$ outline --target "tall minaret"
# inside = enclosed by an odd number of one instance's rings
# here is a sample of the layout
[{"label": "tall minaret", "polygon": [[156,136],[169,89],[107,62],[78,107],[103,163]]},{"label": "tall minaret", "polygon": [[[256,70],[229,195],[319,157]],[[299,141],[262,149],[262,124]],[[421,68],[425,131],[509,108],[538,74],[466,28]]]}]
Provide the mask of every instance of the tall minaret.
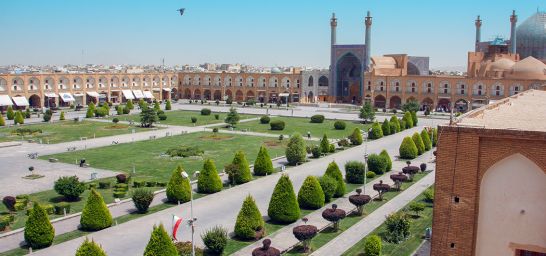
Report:
[{"label": "tall minaret", "polygon": [[476,32],[475,45],[475,52],[478,52],[478,46],[481,41],[481,30],[482,20],[481,20],[479,15],[478,15],[476,20],[475,21]]},{"label": "tall minaret", "polygon": [[365,20],[365,47],[366,57],[364,65],[364,70],[366,71],[370,70],[369,69],[371,54],[371,32],[372,18],[370,15],[370,11],[368,11]]},{"label": "tall minaret", "polygon": [[331,46],[335,45],[336,43],[336,34],[337,22],[337,18],[335,17],[335,13],[332,13],[332,17],[330,21],[331,29]]},{"label": "tall minaret", "polygon": [[[330,60],[330,84],[335,85],[336,78],[335,75],[336,75],[335,70],[336,67],[335,62],[335,57],[334,46],[336,43],[336,38],[337,18],[335,17],[335,13],[332,13],[332,16],[330,21],[331,31]],[[336,86],[329,86],[329,94],[334,97],[338,95],[337,94],[336,89],[335,91]]]},{"label": "tall minaret", "polygon": [[510,45],[510,53],[515,54],[516,52],[516,31],[517,15],[515,14],[515,10],[513,10],[513,12],[511,16],[510,17],[511,28]]}]

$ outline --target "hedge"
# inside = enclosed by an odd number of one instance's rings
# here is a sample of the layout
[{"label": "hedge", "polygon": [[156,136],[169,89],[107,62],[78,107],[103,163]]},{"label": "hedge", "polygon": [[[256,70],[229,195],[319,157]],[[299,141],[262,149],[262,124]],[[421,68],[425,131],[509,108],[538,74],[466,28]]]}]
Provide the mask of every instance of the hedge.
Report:
[{"label": "hedge", "polygon": [[244,151],[240,150],[235,153],[235,154],[234,158],[232,162],[232,165],[237,166],[237,168],[236,175],[230,179],[231,182],[235,181],[236,184],[241,184],[246,183],[252,180],[252,173],[251,175],[249,164],[245,156]]},{"label": "hedge", "polygon": [[345,164],[345,171],[346,175],[345,178],[348,183],[355,184],[364,184],[365,167],[364,163],[357,161],[350,161]]},{"label": "hedge", "polygon": [[342,174],[336,162],[332,161],[328,166],[325,175],[327,175],[335,179],[337,183],[336,188],[336,190],[334,194],[334,197],[340,197],[344,195],[346,191],[345,182],[344,182]]},{"label": "hedge", "polygon": [[106,205],[104,201],[102,196],[96,190],[92,189],[86,202],[81,215],[80,222],[81,229],[87,231],[95,231],[104,229],[112,225],[112,217],[109,210]]},{"label": "hedge", "polygon": [[426,130],[422,130],[420,134],[422,140],[426,151],[430,150],[432,147],[432,143],[430,139],[429,134]]},{"label": "hedge", "polygon": [[369,133],[369,138],[372,139],[378,139],[383,137],[382,127],[381,126],[378,122],[374,122],[371,127],[371,131]]},{"label": "hedge", "polygon": [[239,212],[237,216],[236,223],[234,228],[234,232],[237,237],[244,240],[256,239],[256,232],[264,229],[265,223],[255,201],[252,196],[248,195],[245,199]]},{"label": "hedge", "polygon": [[313,115],[310,120],[311,123],[323,123],[325,119],[324,115]]},{"label": "hedge", "polygon": [[271,159],[268,153],[267,148],[263,145],[262,145],[259,150],[257,157],[254,163],[254,167],[253,169],[254,175],[261,176],[263,176],[268,175],[273,173],[274,169]]},{"label": "hedge", "polygon": [[80,246],[76,252],[75,256],[106,256],[106,254],[102,248],[96,243],[92,240],[91,241],[86,238],[82,244]]},{"label": "hedge", "polygon": [[323,191],[317,178],[313,176],[308,176],[303,183],[298,193],[298,203],[301,208],[306,209],[318,209],[324,206],[325,200],[325,196]]},{"label": "hedge", "polygon": [[387,169],[387,162],[385,158],[377,154],[370,154],[368,157],[367,162],[368,166],[368,170],[373,172],[378,175],[382,175]]},{"label": "hedge", "polygon": [[300,134],[299,133],[295,133],[290,137],[286,150],[286,157],[289,165],[296,165],[296,164],[305,162],[307,154],[305,146],[304,140]]},{"label": "hedge", "polygon": [[201,114],[202,115],[207,116],[211,114],[211,110],[207,108],[203,108],[203,110],[202,108],[200,112]]},{"label": "hedge", "polygon": [[197,186],[199,193],[204,193],[209,194],[218,192],[222,190],[223,184],[213,160],[207,159],[204,163],[202,171],[199,174],[198,179]]},{"label": "hedge", "polygon": [[279,223],[290,223],[294,222],[299,219],[300,215],[300,210],[298,202],[293,188],[292,183],[287,175],[282,175],[278,181],[275,187],[269,203],[268,210],[268,215],[272,221]]},{"label": "hedge", "polygon": [[270,125],[270,129],[273,130],[284,130],[285,126],[285,122],[281,120],[274,120],[269,123]]},{"label": "hedge", "polygon": [[166,193],[168,202],[173,203],[178,203],[176,202],[184,203],[189,201],[191,196],[191,188],[189,179],[182,177],[181,173],[185,170],[179,165],[173,172],[170,179],[166,189]]},{"label": "hedge", "polygon": [[416,146],[418,151],[418,155],[420,155],[424,153],[425,151],[425,146],[421,138],[421,137],[418,132],[415,132],[412,136],[412,140],[413,140]]},{"label": "hedge", "polygon": [[392,170],[392,160],[390,156],[386,150],[384,148],[379,155],[384,158],[387,164],[386,167],[385,172],[388,172]]},{"label": "hedge", "polygon": [[418,150],[413,139],[409,136],[404,138],[399,148],[399,150],[400,158],[405,159],[413,159],[417,157],[418,155]]},{"label": "hedge", "polygon": [[49,220],[48,216],[45,210],[37,203],[35,203],[33,208],[30,212],[29,216],[25,224],[24,234],[24,238],[27,244],[34,249],[44,248],[50,246],[52,243],[55,235],[55,231]]},{"label": "hedge", "polygon": [[345,130],[346,126],[346,123],[343,121],[338,121],[340,120],[334,122],[334,128],[337,130]]},{"label": "hedge", "polygon": [[352,145],[361,145],[363,141],[363,140],[362,136],[361,131],[359,128],[355,128],[352,133],[348,138],[350,141]]},{"label": "hedge", "polygon": [[178,256],[179,254],[173,242],[164,228],[162,224],[158,226],[154,225],[152,233],[149,241],[145,249],[143,256]]},{"label": "hedge", "polygon": [[270,117],[268,116],[262,116],[260,119],[260,123],[262,124],[266,124],[270,123]]}]

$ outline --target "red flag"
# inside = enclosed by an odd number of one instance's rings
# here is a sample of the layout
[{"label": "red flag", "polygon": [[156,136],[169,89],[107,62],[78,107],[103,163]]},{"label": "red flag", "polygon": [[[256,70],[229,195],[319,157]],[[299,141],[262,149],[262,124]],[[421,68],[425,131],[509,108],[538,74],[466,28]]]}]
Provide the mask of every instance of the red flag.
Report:
[{"label": "red flag", "polygon": [[173,240],[177,240],[176,236],[178,229],[179,228],[181,223],[182,223],[183,219],[175,215],[173,215],[173,222],[172,237],[175,239]]}]

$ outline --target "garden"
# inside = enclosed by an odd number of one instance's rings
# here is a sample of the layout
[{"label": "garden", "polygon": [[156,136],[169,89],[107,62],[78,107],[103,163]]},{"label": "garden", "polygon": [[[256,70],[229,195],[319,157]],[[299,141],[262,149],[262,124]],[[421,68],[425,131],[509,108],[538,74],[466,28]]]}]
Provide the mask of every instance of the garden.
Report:
[{"label": "garden", "polygon": [[[223,123],[228,113],[214,113],[211,111],[196,111],[177,110],[173,111],[165,111],[164,114],[167,118],[164,120],[159,120],[159,123],[168,125],[191,126],[199,126],[218,123]],[[109,117],[109,119],[117,118],[121,121],[133,121],[137,124],[140,120],[140,114],[129,114],[127,115],[117,115]],[[241,120],[256,117],[256,116],[245,114],[239,114]]]}]

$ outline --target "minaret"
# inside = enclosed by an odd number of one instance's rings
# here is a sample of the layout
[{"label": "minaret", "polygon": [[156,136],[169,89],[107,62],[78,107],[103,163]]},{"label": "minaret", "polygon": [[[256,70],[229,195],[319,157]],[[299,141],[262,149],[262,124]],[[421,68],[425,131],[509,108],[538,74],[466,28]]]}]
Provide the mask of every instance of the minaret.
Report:
[{"label": "minaret", "polygon": [[482,20],[481,20],[479,15],[478,15],[476,20],[475,21],[476,32],[475,45],[475,52],[478,52],[479,50],[478,46],[481,41],[481,30]]},{"label": "minaret", "polygon": [[515,10],[513,10],[513,12],[511,16],[510,17],[511,28],[510,45],[510,53],[515,54],[516,52],[516,31],[517,15],[515,14]]},{"label": "minaret", "polygon": [[[335,57],[334,46],[336,43],[336,38],[337,18],[335,17],[335,13],[332,13],[332,16],[330,21],[331,31],[330,60],[330,78],[331,84],[335,85],[336,78],[335,75],[335,71],[336,67],[335,62]],[[336,94],[335,86],[329,86],[329,94],[335,98]]]},{"label": "minaret", "polygon": [[366,56],[364,66],[364,70],[366,71],[370,70],[369,69],[371,54],[371,32],[372,18],[370,15],[370,11],[368,11],[365,20],[365,48]]},{"label": "minaret", "polygon": [[332,13],[332,17],[330,21],[331,29],[331,46],[335,45],[336,43],[336,34],[337,22],[337,18],[335,17],[335,13]]}]

